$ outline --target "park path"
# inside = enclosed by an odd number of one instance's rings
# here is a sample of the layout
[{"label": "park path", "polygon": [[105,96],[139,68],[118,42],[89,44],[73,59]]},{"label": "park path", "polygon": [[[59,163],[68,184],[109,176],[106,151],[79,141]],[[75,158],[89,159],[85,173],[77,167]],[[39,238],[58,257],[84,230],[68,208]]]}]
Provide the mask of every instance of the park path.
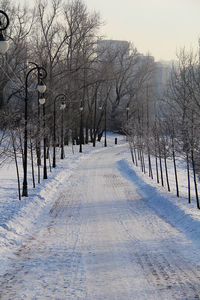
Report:
[{"label": "park path", "polygon": [[104,149],[94,152],[81,162],[79,168],[64,185],[62,191],[58,191],[55,203],[39,230],[33,233],[30,237],[18,250],[11,261],[6,274],[0,278],[0,300],[30,299],[97,300],[141,300],[146,299],[169,300],[173,299],[186,300],[200,299],[200,268],[196,266],[186,258],[191,250],[191,242],[179,231],[157,215],[148,205],[147,201],[141,197],[133,183],[129,181],[121,174],[118,164],[124,145],[120,145],[113,148]]}]

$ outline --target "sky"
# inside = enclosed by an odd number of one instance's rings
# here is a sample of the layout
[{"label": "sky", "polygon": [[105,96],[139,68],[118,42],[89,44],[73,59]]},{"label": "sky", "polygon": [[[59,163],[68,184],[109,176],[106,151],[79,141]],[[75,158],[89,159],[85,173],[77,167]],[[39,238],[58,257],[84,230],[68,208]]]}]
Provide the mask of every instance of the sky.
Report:
[{"label": "sky", "polygon": [[176,54],[180,49],[184,47],[189,50],[190,48],[198,49],[198,40],[200,37],[200,0],[121,0],[84,0],[89,10],[99,12],[101,17],[105,24],[100,33],[108,39],[126,40],[132,42],[139,52],[144,54],[149,53],[155,57],[155,60],[171,60],[176,59]]}]

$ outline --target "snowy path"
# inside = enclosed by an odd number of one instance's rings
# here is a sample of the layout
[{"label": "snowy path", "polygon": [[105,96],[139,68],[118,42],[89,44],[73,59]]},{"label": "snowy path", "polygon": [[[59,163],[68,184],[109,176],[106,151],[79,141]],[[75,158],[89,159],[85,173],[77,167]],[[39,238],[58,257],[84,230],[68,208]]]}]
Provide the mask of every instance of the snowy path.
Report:
[{"label": "snowy path", "polygon": [[121,175],[117,163],[120,159],[120,151],[124,145],[113,148],[95,152],[81,162],[79,171],[74,174],[60,193],[45,222],[39,231],[33,233],[29,240],[19,248],[6,273],[0,280],[0,299],[4,300],[27,299],[106,300],[157,299],[168,300],[172,299],[187,300],[200,299],[200,268],[185,259],[193,248],[185,236],[156,214],[139,195],[134,185]]}]

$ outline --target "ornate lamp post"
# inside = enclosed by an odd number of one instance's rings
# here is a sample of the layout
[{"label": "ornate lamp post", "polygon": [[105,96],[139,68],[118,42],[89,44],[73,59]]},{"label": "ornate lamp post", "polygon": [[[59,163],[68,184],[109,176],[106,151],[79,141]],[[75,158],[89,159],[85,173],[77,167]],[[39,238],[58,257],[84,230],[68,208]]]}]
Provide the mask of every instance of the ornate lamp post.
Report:
[{"label": "ornate lamp post", "polygon": [[107,100],[106,98],[105,105],[105,134],[104,147],[107,147]]},{"label": "ornate lamp post", "polygon": [[55,97],[54,102],[53,117],[54,115],[53,122],[53,165],[52,165],[54,169],[56,166],[56,101],[60,98],[61,102],[62,100],[60,108],[62,111],[62,121],[61,138],[61,159],[65,158],[64,157],[64,153],[63,138],[63,110],[65,109],[66,105],[65,101],[66,99],[66,95],[61,93],[62,94],[59,94]]},{"label": "ornate lamp post", "polygon": [[129,118],[129,111],[130,109],[128,105],[127,104],[126,111],[127,122],[128,124]]},{"label": "ornate lamp post", "polygon": [[[107,97],[104,104],[104,126],[105,136],[104,143],[104,147],[107,147]],[[103,109],[102,105],[100,105],[99,108],[99,110],[102,110]]]},{"label": "ornate lamp post", "polygon": [[47,174],[46,157],[46,125],[45,114],[46,116],[45,109],[45,103],[46,101],[44,97],[39,100],[40,103],[43,107],[43,133],[44,131],[43,136],[43,157],[44,161],[43,166],[43,179],[47,179]]},{"label": "ornate lamp post", "polygon": [[[33,71],[37,71],[38,72],[38,76],[40,79],[41,80],[45,78],[46,78],[47,74],[46,70],[44,68],[40,67],[36,64],[34,65],[36,66],[29,70],[26,76],[25,83],[25,106],[24,117],[25,121],[24,128],[24,150],[23,169],[24,174],[23,183],[23,187],[22,196],[23,196],[27,197],[28,195],[27,173],[27,131],[27,127],[28,107],[28,80],[30,75]],[[43,92],[46,90],[46,86],[41,82],[37,85],[37,89],[39,92]]]},{"label": "ornate lamp post", "polygon": [[83,136],[83,114],[82,116],[83,112],[83,104],[81,100],[81,104],[79,109],[80,111],[80,129],[79,142],[80,146],[79,148],[79,152],[82,153],[82,146],[84,137]]},{"label": "ornate lamp post", "polygon": [[0,54],[5,54],[9,47],[9,42],[6,40],[5,39],[3,35],[3,31],[6,30],[9,25],[9,19],[7,15],[4,11],[0,10]]},{"label": "ornate lamp post", "polygon": [[[104,147],[107,147],[107,135],[106,137],[107,131],[107,100],[106,100],[104,108],[104,126],[105,136],[104,143]],[[103,108],[101,104],[99,107],[99,110],[103,110],[101,109]]]},{"label": "ornate lamp post", "polygon": [[[41,157],[41,144],[40,127],[40,105],[44,104],[46,102],[42,103],[44,99],[45,102],[45,99],[43,98],[40,99],[41,94],[44,94],[46,87],[43,83],[41,77],[40,79],[40,74],[38,71],[38,84],[37,88],[38,92],[38,126],[37,126],[38,128],[36,144],[37,161],[38,171],[38,183],[40,183],[40,175]],[[39,65],[35,64],[37,63],[31,62],[29,62],[37,67]]]},{"label": "ornate lamp post", "polygon": [[64,121],[64,109],[66,108],[66,104],[65,101],[62,101],[61,104],[60,109],[62,112],[62,114],[61,119],[62,117],[61,124],[61,159],[64,159],[64,136],[63,131],[64,133],[63,129]]},{"label": "ornate lamp post", "polygon": [[97,108],[97,97],[95,96],[94,115],[93,131],[93,147],[97,146],[96,145],[96,122]]}]

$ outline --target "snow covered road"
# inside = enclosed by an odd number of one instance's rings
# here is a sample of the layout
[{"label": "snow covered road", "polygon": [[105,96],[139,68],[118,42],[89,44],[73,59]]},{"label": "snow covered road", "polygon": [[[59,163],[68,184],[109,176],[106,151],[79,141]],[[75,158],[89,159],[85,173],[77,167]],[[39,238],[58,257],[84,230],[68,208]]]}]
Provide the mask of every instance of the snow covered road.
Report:
[{"label": "snow covered road", "polygon": [[188,300],[200,299],[200,268],[187,259],[195,249],[189,240],[173,226],[160,217],[148,205],[147,201],[141,197],[136,186],[121,173],[119,168],[120,152],[125,148],[124,144],[114,147],[95,151],[80,163],[79,170],[72,175],[69,181],[64,184],[62,191],[58,191],[55,203],[40,230],[33,233],[29,240],[19,248],[10,264],[6,274],[0,280],[0,299],[5,300],[25,299],[102,300],[131,300],[156,299],[169,300],[173,299]]}]

